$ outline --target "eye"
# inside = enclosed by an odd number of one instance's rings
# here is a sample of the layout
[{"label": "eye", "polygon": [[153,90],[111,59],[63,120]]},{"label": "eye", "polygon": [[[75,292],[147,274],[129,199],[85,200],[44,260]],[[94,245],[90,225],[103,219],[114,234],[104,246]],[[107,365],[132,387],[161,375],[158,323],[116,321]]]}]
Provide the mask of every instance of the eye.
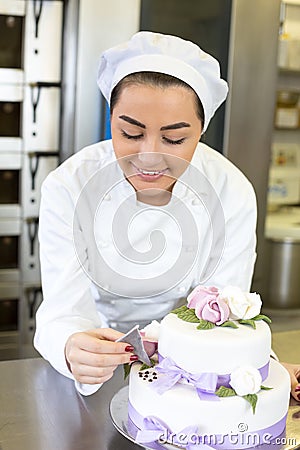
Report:
[{"label": "eye", "polygon": [[182,144],[185,140],[185,138],[182,138],[177,140],[173,140],[168,138],[164,136],[163,139],[163,140],[169,144],[173,145],[177,145]]},{"label": "eye", "polygon": [[133,135],[131,135],[127,133],[123,130],[122,131],[122,136],[123,136],[128,139],[138,140],[139,139],[143,137],[143,134]]}]

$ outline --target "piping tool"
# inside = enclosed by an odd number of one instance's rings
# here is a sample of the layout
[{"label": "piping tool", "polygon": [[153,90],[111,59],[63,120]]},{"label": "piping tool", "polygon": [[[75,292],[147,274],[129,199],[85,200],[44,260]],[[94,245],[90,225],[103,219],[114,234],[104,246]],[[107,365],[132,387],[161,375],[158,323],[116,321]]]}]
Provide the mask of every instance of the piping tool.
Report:
[{"label": "piping tool", "polygon": [[118,342],[125,342],[133,346],[134,348],[134,353],[138,356],[140,361],[141,361],[149,366],[151,366],[151,362],[145,350],[143,343],[142,338],[139,332],[139,325],[136,325],[124,335],[120,338],[115,341]]}]

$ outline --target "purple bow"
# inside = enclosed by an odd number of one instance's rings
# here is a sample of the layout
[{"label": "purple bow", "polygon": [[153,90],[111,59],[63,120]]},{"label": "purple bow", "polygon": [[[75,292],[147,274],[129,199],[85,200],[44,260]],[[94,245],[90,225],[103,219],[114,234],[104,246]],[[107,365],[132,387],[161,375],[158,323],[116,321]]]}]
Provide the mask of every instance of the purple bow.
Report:
[{"label": "purple bow", "polygon": [[199,397],[203,400],[220,400],[215,394],[218,380],[218,375],[215,373],[210,373],[192,374],[177,366],[173,360],[169,358],[164,358],[155,368],[159,373],[167,375],[158,378],[152,385],[153,389],[159,394],[162,394],[173,387],[179,380],[183,379],[194,386],[196,389]]},{"label": "purple bow", "polygon": [[198,442],[198,430],[197,426],[190,426],[185,428],[177,433],[172,432],[166,424],[155,416],[149,416],[145,418],[144,417],[143,422],[142,429],[138,431],[136,438],[136,442],[143,444],[157,441],[158,443],[163,444],[170,443],[170,444],[179,446],[181,448],[183,447],[187,450],[200,450],[209,449],[213,448],[206,444],[189,442],[195,437]]}]

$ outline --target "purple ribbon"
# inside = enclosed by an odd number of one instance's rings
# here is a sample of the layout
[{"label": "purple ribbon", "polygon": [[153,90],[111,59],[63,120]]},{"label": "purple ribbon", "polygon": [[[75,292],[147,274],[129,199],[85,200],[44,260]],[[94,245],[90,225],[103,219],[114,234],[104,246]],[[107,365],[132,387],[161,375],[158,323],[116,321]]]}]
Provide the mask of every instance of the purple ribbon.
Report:
[{"label": "purple ribbon", "polygon": [[219,401],[219,398],[215,394],[218,379],[218,375],[215,373],[210,373],[192,374],[177,366],[173,360],[169,358],[164,358],[159,364],[155,366],[155,370],[166,376],[159,377],[151,386],[158,394],[162,394],[173,387],[177,383],[181,380],[185,380],[196,388],[199,397],[203,400],[214,400]]},{"label": "purple ribbon", "polygon": [[149,416],[143,419],[142,426],[138,431],[136,437],[136,441],[141,444],[154,442],[157,441],[165,444],[168,442],[181,448],[183,447],[188,450],[212,449],[213,448],[205,444],[188,444],[187,442],[183,442],[184,439],[188,439],[189,436],[198,436],[198,426],[190,426],[185,428],[177,433],[173,433],[167,425],[161,420],[154,416]]},{"label": "purple ribbon", "polygon": [[[206,392],[210,393],[210,390],[213,385],[215,377],[217,377],[216,385],[214,391],[221,386],[231,387],[229,383],[230,379],[230,374],[218,375],[212,372],[199,374],[190,374],[179,367],[176,364],[171,358],[165,358],[159,354],[159,364],[154,368],[161,371],[159,372],[169,375],[169,371],[173,374],[173,367],[175,367],[177,371],[182,371],[182,376],[176,382],[170,385],[170,387],[165,389],[161,392],[157,391],[158,393],[162,393],[169,389],[181,378],[187,379],[187,381],[192,382],[193,379],[197,380],[201,379],[201,386],[204,386],[202,390],[199,388],[203,395],[198,395],[201,399]],[[269,369],[269,362],[257,370],[261,373],[262,381],[264,381],[268,377]],[[206,378],[207,382],[207,389],[205,389],[205,378]],[[213,399],[211,395],[204,399]],[[166,382],[161,384],[166,385]],[[168,361],[165,364],[164,361]],[[201,378],[202,374],[203,376],[202,380]],[[157,384],[158,379],[155,383]],[[160,366],[162,369],[160,370]]]},{"label": "purple ribbon", "polygon": [[[129,402],[128,411],[130,421],[135,428],[135,439],[137,443],[156,443],[156,449],[164,449],[159,444],[167,443],[161,439],[169,437],[169,442],[185,448],[188,450],[217,449],[230,450],[235,450],[238,448],[244,449],[258,445],[262,448],[270,449],[270,444],[276,443],[275,439],[284,432],[287,414],[276,423],[263,429],[256,430],[249,432],[241,432],[233,435],[234,441],[230,435],[214,434],[204,434],[203,436],[197,433],[197,426],[186,427],[181,431],[176,433],[172,432],[166,424],[156,417],[150,416],[143,418]],[[185,443],[183,446],[183,437],[186,436]],[[268,441],[263,440],[269,435]],[[255,443],[251,436],[256,438]],[[213,438],[210,441],[210,436]]]}]

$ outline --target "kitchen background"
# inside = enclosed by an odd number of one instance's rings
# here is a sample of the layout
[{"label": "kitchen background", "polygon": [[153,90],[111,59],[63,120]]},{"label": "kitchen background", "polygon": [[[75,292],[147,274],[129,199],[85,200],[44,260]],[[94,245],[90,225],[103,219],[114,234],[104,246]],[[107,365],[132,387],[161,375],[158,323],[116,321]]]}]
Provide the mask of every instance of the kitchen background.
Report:
[{"label": "kitchen background", "polygon": [[108,111],[96,85],[97,67],[101,51],[128,38],[139,29],[176,34],[197,43],[221,61],[222,76],[229,81],[230,97],[214,118],[204,138],[205,142],[222,152],[242,170],[254,185],[259,206],[258,229],[258,256],[252,288],[262,294],[265,311],[273,317],[273,330],[299,329],[300,320],[300,0],[173,0],[26,0],[0,0],[0,359],[10,359],[34,355],[32,340],[35,324],[35,312],[42,299],[37,234],[41,182],[62,161],[85,146],[109,136]]}]

